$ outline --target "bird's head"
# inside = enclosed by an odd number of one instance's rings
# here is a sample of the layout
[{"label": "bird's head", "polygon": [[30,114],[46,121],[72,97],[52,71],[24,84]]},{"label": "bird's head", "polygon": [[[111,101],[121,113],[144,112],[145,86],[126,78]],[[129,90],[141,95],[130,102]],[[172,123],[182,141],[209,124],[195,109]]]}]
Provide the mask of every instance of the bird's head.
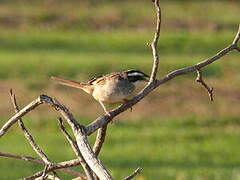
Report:
[{"label": "bird's head", "polygon": [[139,70],[133,69],[125,71],[127,75],[128,80],[134,84],[136,85],[140,83],[141,82],[148,82],[149,76],[143,72]]}]

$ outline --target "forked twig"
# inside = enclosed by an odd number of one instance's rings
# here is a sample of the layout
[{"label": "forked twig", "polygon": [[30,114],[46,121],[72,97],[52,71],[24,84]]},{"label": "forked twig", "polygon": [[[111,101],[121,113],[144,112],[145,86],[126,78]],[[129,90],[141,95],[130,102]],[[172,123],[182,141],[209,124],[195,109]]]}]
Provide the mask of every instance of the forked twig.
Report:
[{"label": "forked twig", "polygon": [[210,100],[213,101],[213,91],[214,89],[209,87],[205,82],[202,77],[202,73],[201,69],[198,69],[196,70],[197,74],[196,82],[200,83],[207,91],[209,96]]},{"label": "forked twig", "polygon": [[[40,164],[44,165],[45,164],[44,161],[43,161],[39,159],[28,156],[19,155],[11,153],[5,152],[0,152],[0,156],[4,157],[13,158],[26,161],[29,162]],[[72,175],[77,176],[84,176],[83,174],[78,171],[68,168],[64,168],[62,169],[57,169],[59,170]],[[75,160],[70,163],[68,163],[68,167],[69,167],[73,166],[78,165],[80,164],[79,160]]]},{"label": "forked twig", "polygon": [[[73,167],[79,165],[80,163],[79,159],[72,159],[74,160],[65,161],[57,163],[54,163],[46,169],[46,173],[56,170],[69,167]],[[21,180],[32,180],[41,176],[44,172],[45,171],[39,171],[32,175],[24,178]],[[79,172],[80,173],[76,174],[78,176],[82,178],[83,179],[85,179],[85,175],[83,175],[83,174]]]}]

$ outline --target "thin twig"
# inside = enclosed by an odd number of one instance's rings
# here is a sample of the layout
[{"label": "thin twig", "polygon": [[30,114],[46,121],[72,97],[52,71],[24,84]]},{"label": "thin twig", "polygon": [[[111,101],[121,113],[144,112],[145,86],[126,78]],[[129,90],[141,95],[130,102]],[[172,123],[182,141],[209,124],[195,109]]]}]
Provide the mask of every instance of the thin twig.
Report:
[{"label": "thin twig", "polygon": [[237,45],[240,39],[240,25],[239,23],[239,27],[236,35],[234,39],[232,44],[233,44]]},{"label": "thin twig", "polygon": [[197,71],[197,75],[196,82],[200,83],[207,91],[209,96],[210,100],[213,101],[213,91],[214,89],[209,87],[205,82],[202,77],[202,71],[199,69],[195,70]]},{"label": "thin twig", "polygon": [[98,155],[99,154],[103,144],[104,143],[107,129],[107,126],[108,125],[104,126],[98,129],[98,132],[96,138],[95,143],[93,147],[93,151],[96,155],[97,157]]},{"label": "thin twig", "polygon": [[[43,161],[39,159],[28,156],[19,155],[11,153],[5,152],[0,152],[0,156],[11,158],[13,158],[23,160],[29,162],[40,164],[44,165],[45,164],[44,161]],[[68,168],[63,168],[65,169],[57,169],[59,170],[72,175],[77,176],[83,176],[83,174],[78,171]],[[76,163],[76,161],[71,161],[74,162],[73,165],[69,165],[68,167],[75,166],[80,164],[80,162]]]},{"label": "thin twig", "polygon": [[[76,166],[80,164],[80,163],[79,159],[75,159],[71,160],[62,162],[50,164],[52,165],[50,166],[46,169],[46,173],[56,170],[64,168]],[[21,180],[32,180],[36,178],[41,176],[43,173],[43,171],[40,171],[30,176],[24,178]],[[85,175],[79,173],[78,177],[79,176],[83,178],[81,179],[86,179],[85,176]]]},{"label": "thin twig", "polygon": [[[24,135],[29,143],[33,149],[45,163],[47,166],[47,164],[51,164],[51,163],[48,157],[47,156],[36,143],[33,137],[26,128],[21,118],[19,118],[18,121],[19,126],[23,132],[24,134]],[[12,90],[11,88],[10,90],[10,96],[15,112],[18,113],[19,111],[19,110],[16,99],[15,95]]]},{"label": "thin twig", "polygon": [[122,180],[131,180],[132,179],[140,173],[141,173],[142,169],[138,167],[132,174],[127,177],[126,177]]},{"label": "thin twig", "polygon": [[74,140],[73,139],[68,133],[65,128],[63,124],[63,121],[61,117],[59,119],[58,117],[59,125],[59,126],[64,136],[65,136],[72,148],[77,157],[81,160],[81,164],[87,176],[87,179],[90,180],[94,180],[93,174],[90,168],[84,159],[79,149],[76,141]]},{"label": "thin twig", "polygon": [[151,44],[152,51],[153,57],[153,63],[152,70],[149,83],[152,83],[156,78],[156,77],[158,70],[159,62],[158,45],[158,41],[160,36],[161,24],[161,10],[159,0],[155,0],[155,1],[154,5],[155,4],[157,20],[156,25],[157,23],[156,28],[153,40]]}]

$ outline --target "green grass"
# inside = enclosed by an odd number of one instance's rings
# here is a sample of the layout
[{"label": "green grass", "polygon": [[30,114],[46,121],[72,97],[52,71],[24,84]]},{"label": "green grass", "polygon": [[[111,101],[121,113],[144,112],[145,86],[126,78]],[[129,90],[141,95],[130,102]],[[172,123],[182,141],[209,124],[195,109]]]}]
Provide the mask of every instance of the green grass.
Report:
[{"label": "green grass", "polygon": [[[36,94],[47,93],[53,94],[59,97],[61,93],[68,96],[67,91],[51,88],[49,77],[53,75],[82,80],[104,73],[132,68],[138,68],[150,73],[152,62],[151,48],[146,45],[152,40],[155,19],[151,0],[142,1],[97,1],[93,0],[85,1],[51,1],[13,0],[0,2],[0,75],[1,101],[0,108],[1,115],[0,128],[10,116],[9,103],[5,96],[8,86],[18,89],[17,94],[21,103],[34,99]],[[240,161],[239,150],[240,126],[238,106],[239,94],[239,53],[233,51],[219,61],[205,68],[203,74],[210,86],[216,87],[215,101],[212,105],[207,100],[205,93],[194,87],[195,73],[181,77],[165,86],[161,86],[158,91],[143,102],[147,105],[153,103],[156,114],[148,107],[143,118],[138,105],[136,116],[132,115],[120,117],[118,122],[110,124],[105,142],[100,157],[116,179],[121,179],[139,166],[143,168],[143,172],[137,179],[190,180],[235,180],[240,179]],[[239,2],[235,1],[161,1],[163,16],[162,28],[159,46],[160,60],[160,67],[159,76],[176,69],[191,65],[211,56],[231,43],[237,30],[240,9]],[[35,138],[37,142],[53,161],[61,161],[74,158],[74,154],[58,129],[56,119],[43,108],[43,112],[35,111],[30,116],[24,117],[24,122]],[[1,179],[8,180],[24,177],[32,174],[44,168],[39,165],[1,157],[0,162],[0,173]],[[0,150],[37,157],[24,138],[21,131],[15,125],[4,137],[0,138]],[[86,100],[85,95],[78,99],[74,94],[66,98],[67,104],[85,125],[96,115],[89,111],[90,116],[81,117],[79,112],[86,111],[83,106],[72,107],[75,102],[82,98]],[[65,174],[60,175],[65,179],[73,178]],[[90,136],[90,141],[93,142],[94,137]]]},{"label": "green grass", "polygon": [[[152,117],[150,120],[140,119],[134,122],[127,122],[127,121],[111,124],[108,131],[106,141],[102,150],[100,157],[112,173],[115,178],[119,179],[132,172],[138,165],[144,169],[141,175],[144,179],[190,179],[223,179],[236,179],[239,175],[240,161],[238,147],[240,135],[239,131],[240,123],[238,117],[222,117],[221,119],[207,118],[201,118],[192,116],[179,118],[163,117]],[[28,118],[25,121],[28,127],[31,127],[31,131],[39,144],[43,148],[50,158],[57,161],[70,159],[74,157],[66,141],[62,136],[59,131],[55,120],[51,119],[42,121],[37,123],[31,122]],[[0,139],[1,147],[1,151],[8,151],[20,154],[31,155],[35,156],[29,146],[24,139],[21,132],[15,128],[4,137]],[[39,170],[40,166],[33,166],[26,162],[22,165],[20,160],[13,160],[2,158],[0,162],[1,169],[1,173],[5,172],[6,176],[5,179],[16,179],[30,174]],[[23,171],[19,171],[20,164]]]},{"label": "green grass", "polygon": [[[51,75],[55,75],[64,76],[70,78],[79,78],[84,80],[95,75],[121,70],[132,68],[137,68],[149,72],[152,61],[150,48],[146,45],[151,39],[152,32],[137,32],[123,31],[102,32],[98,33],[94,32],[62,32],[60,31],[44,33],[40,31],[27,32],[19,34],[13,31],[2,31],[0,36],[1,42],[0,47],[1,59],[0,63],[1,69],[0,74],[0,78],[5,79],[24,79],[28,83],[30,87],[38,87],[45,86],[47,81]],[[161,73],[164,74],[175,69],[191,65],[212,55],[228,45],[232,40],[234,36],[234,32],[218,32],[220,33],[202,32],[174,32],[166,32],[161,36],[160,43]],[[224,63],[217,63],[208,67],[206,73],[208,75],[217,76],[221,75],[227,65],[237,71],[239,65],[236,60],[238,56],[233,52],[230,56],[226,57]],[[33,83],[38,79],[38,85]],[[37,74],[32,72],[37,70]]]}]

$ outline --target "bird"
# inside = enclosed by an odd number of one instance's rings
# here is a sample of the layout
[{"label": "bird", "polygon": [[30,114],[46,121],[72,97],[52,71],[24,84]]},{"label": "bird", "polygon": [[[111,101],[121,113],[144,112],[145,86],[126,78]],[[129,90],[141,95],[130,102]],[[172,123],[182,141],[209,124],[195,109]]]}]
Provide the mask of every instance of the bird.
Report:
[{"label": "bird", "polygon": [[113,72],[108,74],[95,77],[86,82],[79,82],[62,78],[53,76],[52,75],[51,79],[62,85],[68,86],[76,88],[81,89],[92,96],[93,96],[94,99],[98,101],[107,115],[111,116],[107,110],[104,104],[104,102],[110,103],[114,103],[119,102],[123,103],[128,101],[127,97],[131,95],[135,90],[139,88],[142,83],[140,82],[148,82],[149,76],[143,72],[139,70],[135,69],[131,69],[129,70],[118,72]]}]

